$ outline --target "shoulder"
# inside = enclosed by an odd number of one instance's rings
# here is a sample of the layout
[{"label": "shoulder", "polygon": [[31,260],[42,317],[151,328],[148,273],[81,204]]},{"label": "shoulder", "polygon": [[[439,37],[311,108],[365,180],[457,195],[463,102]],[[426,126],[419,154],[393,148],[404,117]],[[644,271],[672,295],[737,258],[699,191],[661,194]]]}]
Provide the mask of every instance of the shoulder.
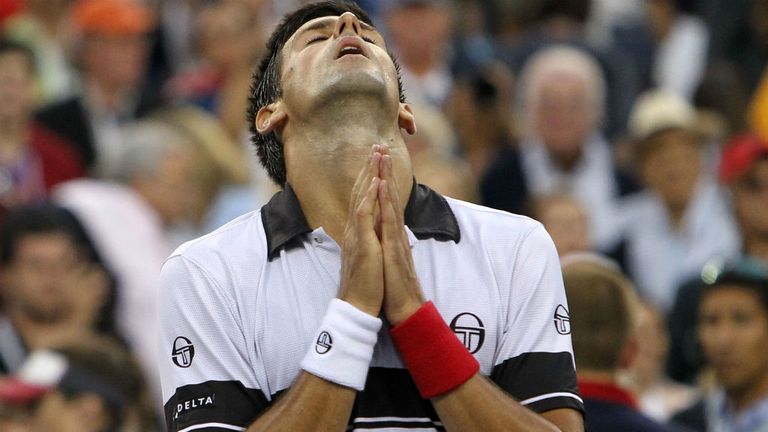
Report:
[{"label": "shoulder", "polygon": [[166,265],[171,261],[184,261],[189,262],[212,278],[217,280],[237,278],[238,271],[257,271],[267,259],[266,241],[261,220],[261,211],[257,210],[245,214],[208,234],[185,243],[178,247],[166,260]]},{"label": "shoulder", "polygon": [[529,217],[446,197],[447,201],[457,220],[462,234],[462,240],[474,241],[478,240],[490,243],[518,243],[530,237],[537,237],[538,234],[548,238],[545,229],[541,223]]}]

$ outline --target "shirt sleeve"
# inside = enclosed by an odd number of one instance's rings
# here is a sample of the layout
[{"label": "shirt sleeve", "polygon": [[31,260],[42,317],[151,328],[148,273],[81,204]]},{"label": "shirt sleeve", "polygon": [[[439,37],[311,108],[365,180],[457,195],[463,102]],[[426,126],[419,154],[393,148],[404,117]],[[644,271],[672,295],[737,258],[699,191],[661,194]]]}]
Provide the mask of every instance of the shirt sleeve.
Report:
[{"label": "shirt sleeve", "polygon": [[571,341],[568,308],[559,261],[553,242],[542,226],[537,224],[523,240],[514,260],[509,289],[509,302],[501,344],[495,356],[491,379],[523,405],[537,412],[543,412],[559,408],[572,408],[583,412],[583,402],[579,396]]},{"label": "shirt sleeve", "polygon": [[167,430],[173,432],[192,430],[228,431],[245,429],[269,403],[257,381],[252,364],[252,359],[243,327],[234,303],[204,269],[185,257],[176,255],[167,260],[160,274],[159,321],[160,370]]}]

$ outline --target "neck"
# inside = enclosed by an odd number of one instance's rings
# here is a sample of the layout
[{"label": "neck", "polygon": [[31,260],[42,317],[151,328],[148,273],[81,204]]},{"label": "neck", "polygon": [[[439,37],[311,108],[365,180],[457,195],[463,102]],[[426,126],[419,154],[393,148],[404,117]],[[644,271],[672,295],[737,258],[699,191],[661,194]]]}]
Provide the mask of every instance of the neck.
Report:
[{"label": "neck", "polygon": [[90,102],[98,104],[95,108],[101,110],[118,111],[121,107],[122,102],[126,93],[124,89],[118,86],[111,86],[93,78],[86,86],[86,91],[88,92]]},{"label": "neck", "polygon": [[744,240],[744,250],[749,256],[757,258],[764,262],[768,263],[768,236],[762,235],[756,233],[748,234],[745,233]]},{"label": "neck", "polygon": [[580,370],[578,374],[578,380],[586,382],[604,384],[616,384],[617,380],[615,375],[613,372],[590,370]]},{"label": "neck", "polygon": [[685,213],[686,205],[671,205],[667,204],[667,210],[668,216],[672,226],[676,229],[682,228]]},{"label": "neck", "polygon": [[27,130],[26,126],[23,122],[15,121],[0,121],[0,159],[4,160],[15,159],[21,152],[25,146],[27,138]]},{"label": "neck", "polygon": [[[382,124],[382,120],[393,117],[377,110],[347,102],[343,102],[332,106],[313,110],[314,115],[309,118],[295,118],[286,124],[283,135],[288,181],[296,194],[311,228],[323,227],[327,234],[340,244],[348,214],[349,200],[353,185],[360,171],[366,165],[372,144],[388,144],[393,162],[394,174],[398,185],[403,209],[410,193],[413,175],[409,156],[397,124]],[[299,127],[291,127],[292,122]]]},{"label": "neck", "polygon": [[727,398],[737,413],[749,408],[756,403],[767,397],[768,397],[768,369],[767,367],[762,376],[756,381],[751,382],[743,388],[726,390]]}]

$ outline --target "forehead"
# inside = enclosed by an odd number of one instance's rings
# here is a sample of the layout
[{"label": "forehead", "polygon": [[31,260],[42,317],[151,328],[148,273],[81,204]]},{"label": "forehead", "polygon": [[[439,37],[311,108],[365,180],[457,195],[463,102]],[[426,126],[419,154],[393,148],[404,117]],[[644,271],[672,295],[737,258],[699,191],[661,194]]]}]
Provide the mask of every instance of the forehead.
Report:
[{"label": "forehead", "polygon": [[760,307],[759,295],[754,288],[736,283],[725,283],[705,291],[702,300],[701,304],[704,310],[712,311],[729,309],[735,304],[752,307]]}]

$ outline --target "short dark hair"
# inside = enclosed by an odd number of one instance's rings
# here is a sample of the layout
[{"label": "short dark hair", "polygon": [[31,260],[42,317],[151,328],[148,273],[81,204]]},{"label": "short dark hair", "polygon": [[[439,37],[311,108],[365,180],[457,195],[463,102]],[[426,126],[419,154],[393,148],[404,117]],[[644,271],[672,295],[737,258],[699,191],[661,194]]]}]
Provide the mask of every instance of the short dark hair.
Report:
[{"label": "short dark hair", "polygon": [[65,209],[51,204],[41,204],[21,207],[11,210],[5,217],[0,228],[0,267],[5,267],[14,260],[19,243],[26,237],[31,235],[60,233],[65,235],[72,241],[73,245],[78,246],[86,242],[86,236],[82,227],[72,213]]},{"label": "short dark hair", "polygon": [[741,259],[723,264],[708,264],[702,272],[703,286],[699,299],[699,307],[703,303],[704,299],[708,293],[726,287],[738,287],[755,293],[759,299],[761,306],[768,313],[768,265],[765,264],[753,258],[746,257]]},{"label": "short dark hair", "polygon": [[[251,140],[255,147],[258,157],[272,180],[282,187],[287,182],[283,144],[274,132],[262,136],[257,130],[255,124],[256,115],[261,108],[278,100],[282,95],[280,76],[282,50],[284,45],[297,30],[308,21],[325,16],[339,16],[346,12],[351,12],[360,20],[370,25],[374,24],[366,12],[354,3],[343,1],[324,1],[307,5],[286,16],[277,27],[270,37],[267,43],[267,50],[252,76],[246,117],[251,135]],[[390,54],[396,69],[401,102],[405,102],[401,79],[399,66],[395,58]]]},{"label": "short dark hair", "polygon": [[34,53],[27,45],[12,39],[5,37],[0,37],[0,55],[13,54],[19,54],[24,57],[31,73],[36,73],[36,62]]}]

